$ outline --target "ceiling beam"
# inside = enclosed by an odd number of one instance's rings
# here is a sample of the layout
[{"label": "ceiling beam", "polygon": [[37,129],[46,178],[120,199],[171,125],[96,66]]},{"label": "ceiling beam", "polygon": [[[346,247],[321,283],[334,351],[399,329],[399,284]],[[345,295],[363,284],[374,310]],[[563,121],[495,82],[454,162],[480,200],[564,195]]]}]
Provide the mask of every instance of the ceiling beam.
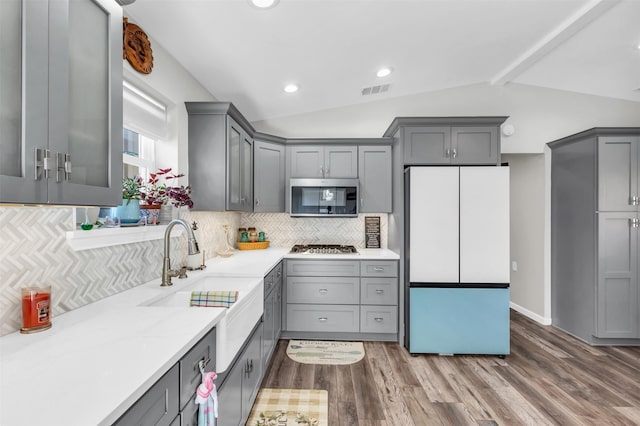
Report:
[{"label": "ceiling beam", "polygon": [[505,68],[495,75],[491,81],[491,85],[503,85],[514,79],[538,61],[563,43],[622,0],[590,0],[584,6],[579,9]]}]

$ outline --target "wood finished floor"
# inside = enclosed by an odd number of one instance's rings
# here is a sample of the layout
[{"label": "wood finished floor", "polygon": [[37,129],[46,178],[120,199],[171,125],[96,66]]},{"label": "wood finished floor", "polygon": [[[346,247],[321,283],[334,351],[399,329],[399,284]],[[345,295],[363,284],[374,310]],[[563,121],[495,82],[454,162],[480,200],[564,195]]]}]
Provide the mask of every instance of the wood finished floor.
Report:
[{"label": "wood finished floor", "polygon": [[345,366],[306,365],[292,361],[286,354],[287,340],[280,340],[262,385],[269,388],[324,389],[329,393],[329,425],[374,425],[379,426],[430,425],[640,425],[640,347],[592,347],[550,326],[542,326],[513,311],[511,315],[511,354],[504,359],[490,356],[466,356],[444,357],[433,355],[410,356],[402,346],[394,343],[365,342],[366,357],[358,363]]}]

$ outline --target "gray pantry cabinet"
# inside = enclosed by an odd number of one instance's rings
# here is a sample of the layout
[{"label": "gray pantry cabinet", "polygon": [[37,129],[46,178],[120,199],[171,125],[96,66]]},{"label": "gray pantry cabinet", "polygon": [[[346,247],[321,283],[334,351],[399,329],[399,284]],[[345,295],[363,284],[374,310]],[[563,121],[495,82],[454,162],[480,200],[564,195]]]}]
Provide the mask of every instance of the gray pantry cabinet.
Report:
[{"label": "gray pantry cabinet", "polygon": [[289,178],[358,178],[358,150],[357,146],[333,145],[295,145],[287,147],[287,153],[289,168]]},{"label": "gray pantry cabinet", "polygon": [[251,126],[235,107],[231,103],[215,102],[185,102],[188,115],[189,149],[189,182],[192,188],[192,196],[195,210],[234,211],[253,211],[253,140]]},{"label": "gray pantry cabinet", "polygon": [[500,126],[508,117],[443,117],[439,118],[423,117],[396,118],[389,129],[401,127],[401,138],[404,148],[404,165],[498,165],[500,161]]},{"label": "gray pantry cabinet", "polygon": [[283,335],[288,338],[358,338],[368,340],[396,340],[398,328],[398,262],[394,260],[365,261],[351,260],[308,260],[286,259],[286,326]]},{"label": "gray pantry cabinet", "polygon": [[3,106],[0,124],[0,202],[79,205],[116,205],[121,203],[122,146],[122,8],[113,0],[50,1],[34,0],[5,0],[0,7],[0,26],[7,37],[0,52],[0,62],[12,65],[3,68],[0,77],[0,102]]},{"label": "gray pantry cabinet", "polygon": [[358,146],[358,171],[360,200],[359,213],[392,213],[392,167],[391,146],[387,145],[382,145],[372,146],[367,145],[363,146]]},{"label": "gray pantry cabinet", "polygon": [[639,238],[640,212],[639,170],[640,160],[640,128],[595,128],[549,143],[551,150],[551,252],[552,320],[554,325],[592,344],[640,344]]},{"label": "gray pantry cabinet", "polygon": [[254,212],[285,212],[285,148],[283,144],[264,141],[256,139],[254,142],[254,190],[253,192],[254,204],[253,208]]}]

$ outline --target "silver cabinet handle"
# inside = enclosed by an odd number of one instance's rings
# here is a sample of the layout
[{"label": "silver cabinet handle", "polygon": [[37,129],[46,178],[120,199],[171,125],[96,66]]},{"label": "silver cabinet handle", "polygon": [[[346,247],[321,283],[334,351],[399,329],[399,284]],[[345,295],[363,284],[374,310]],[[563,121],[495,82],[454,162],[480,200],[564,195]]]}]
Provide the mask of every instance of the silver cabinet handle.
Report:
[{"label": "silver cabinet handle", "polygon": [[50,175],[51,166],[50,161],[51,160],[50,151],[46,149],[35,148],[34,155],[35,172],[34,177],[35,180],[48,179]]},{"label": "silver cabinet handle", "polygon": [[364,204],[364,200],[362,197],[360,201],[361,205],[362,207]]},{"label": "silver cabinet handle", "polygon": [[384,268],[382,267],[374,267],[374,269],[373,267],[374,271],[379,272],[384,272]]},{"label": "silver cabinet handle", "polygon": [[640,197],[636,196],[633,196],[629,198],[629,204],[635,206],[640,204]]},{"label": "silver cabinet handle", "polygon": [[640,225],[640,219],[636,218],[632,218],[634,219],[629,219],[629,223],[630,227],[634,228],[638,228]]},{"label": "silver cabinet handle", "polygon": [[382,322],[383,320],[383,318],[381,317],[376,317],[373,319],[377,322]]},{"label": "silver cabinet handle", "polygon": [[375,290],[376,294],[383,294],[384,292],[385,291],[381,289],[377,289]]},{"label": "silver cabinet handle", "polygon": [[457,156],[457,151],[454,147],[454,149],[452,149],[452,158],[454,158],[454,160]]},{"label": "silver cabinet handle", "polygon": [[71,171],[71,158],[70,154],[62,153],[56,153],[56,182],[60,182],[63,180],[67,181],[70,179]]},{"label": "silver cabinet handle", "polygon": [[259,198],[256,198],[255,204],[257,205],[255,206],[259,206],[260,202]]},{"label": "silver cabinet handle", "polygon": [[329,319],[326,317],[319,317],[318,320],[320,322],[325,322]]},{"label": "silver cabinet handle", "polygon": [[448,158],[450,157],[450,150],[448,147],[445,151],[445,157]]},{"label": "silver cabinet handle", "polygon": [[325,170],[325,177],[330,177],[330,171],[328,167],[326,167]]},{"label": "silver cabinet handle", "polygon": [[328,293],[328,289],[324,288],[320,289],[319,288],[319,293],[322,294],[326,294]]},{"label": "silver cabinet handle", "polygon": [[324,177],[324,167],[322,166],[320,166],[320,176],[323,177]]}]

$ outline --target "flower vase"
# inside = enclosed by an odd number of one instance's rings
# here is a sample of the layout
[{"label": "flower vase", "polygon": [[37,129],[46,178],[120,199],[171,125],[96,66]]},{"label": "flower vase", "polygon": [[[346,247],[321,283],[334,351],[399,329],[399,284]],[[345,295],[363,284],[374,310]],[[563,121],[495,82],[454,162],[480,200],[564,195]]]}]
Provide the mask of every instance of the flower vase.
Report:
[{"label": "flower vase", "polygon": [[133,199],[123,199],[122,204],[116,208],[116,214],[122,224],[135,224],[139,222],[141,218],[141,214],[139,200]]},{"label": "flower vase", "polygon": [[167,204],[161,206],[159,215],[158,219],[160,223],[165,225],[169,223],[173,218],[173,208],[171,205]]}]

